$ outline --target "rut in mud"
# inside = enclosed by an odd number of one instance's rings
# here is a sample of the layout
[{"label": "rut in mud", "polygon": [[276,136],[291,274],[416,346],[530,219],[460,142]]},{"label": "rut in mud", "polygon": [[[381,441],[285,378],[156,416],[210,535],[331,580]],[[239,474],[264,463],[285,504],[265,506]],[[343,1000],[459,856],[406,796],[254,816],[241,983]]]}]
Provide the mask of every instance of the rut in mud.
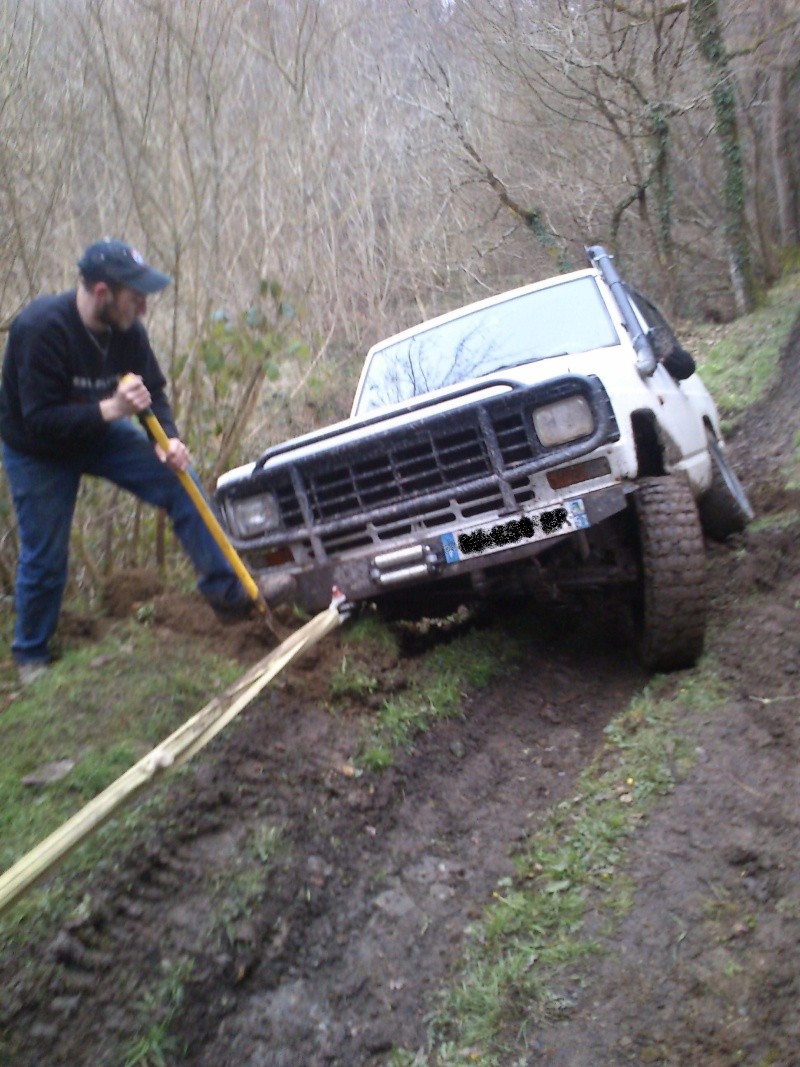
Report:
[{"label": "rut in mud", "polygon": [[[0,960],[0,1024],[14,1052],[13,1065],[113,1065],[148,1011],[147,993],[179,977],[185,995],[171,1018],[176,1062],[201,1067],[300,1067],[385,1065],[391,1047],[425,1048],[429,1011],[463,951],[467,928],[511,869],[513,853],[573,785],[602,740],[603,727],[647,681],[628,649],[627,633],[600,607],[552,616],[531,640],[530,655],[515,673],[467,702],[463,715],[426,734],[386,772],[354,775],[351,758],[370,703],[330,710],[328,677],[343,655],[338,634],[283,676],[201,760],[170,785],[169,817],[86,886],[84,904],[66,926],[17,960]],[[708,645],[730,694],[728,703],[692,726],[699,761],[637,834],[626,867],[636,886],[633,905],[604,954],[563,979],[571,1008],[563,1019],[530,1027],[528,1049],[514,1062],[596,1066],[622,1063],[796,1065],[800,1038],[800,785],[797,774],[800,667],[800,527],[795,512],[786,522],[709,551],[713,607]],[[787,451],[800,411],[800,329],[784,356],[782,388],[741,426],[733,451],[760,514],[793,505],[773,471]],[[409,649],[374,666],[385,695],[402,687],[420,649]],[[511,616],[481,624],[514,630]]]},{"label": "rut in mud", "polygon": [[[358,715],[331,716],[322,702],[325,675],[342,656],[336,638],[294,669],[221,745],[218,754],[190,769],[172,789],[170,829],[154,831],[145,857],[122,856],[119,876],[105,885],[90,885],[92,907],[49,945],[48,984],[7,995],[15,983],[6,969],[5,1018],[20,1033],[35,1036],[33,1046],[21,1041],[18,1064],[37,1063],[46,1049],[49,1063],[112,1064],[121,1042],[141,1024],[136,1012],[144,991],[179,961],[192,962],[178,1028],[187,1051],[183,1062],[206,1065],[365,1063],[394,1046],[417,1048],[425,1044],[427,1012],[463,941],[465,927],[479,915],[498,879],[511,872],[510,854],[554,802],[565,795],[601,738],[604,725],[644,679],[633,657],[620,663],[618,632],[601,635],[586,621],[566,614],[538,639],[526,666],[415,746],[388,771],[354,777],[350,768]],[[266,877],[262,899],[242,913],[237,908],[237,856],[274,827],[280,830],[281,848]],[[384,667],[393,679],[415,667],[413,651]]]}]

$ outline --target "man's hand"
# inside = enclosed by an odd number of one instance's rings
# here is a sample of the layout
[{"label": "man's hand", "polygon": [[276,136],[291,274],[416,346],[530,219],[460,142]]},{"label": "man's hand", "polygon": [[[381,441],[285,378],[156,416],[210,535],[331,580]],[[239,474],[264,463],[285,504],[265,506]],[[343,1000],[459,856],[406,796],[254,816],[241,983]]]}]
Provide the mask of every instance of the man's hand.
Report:
[{"label": "man's hand", "polygon": [[171,438],[169,441],[169,449],[166,453],[159,445],[155,445],[155,449],[158,456],[172,471],[187,471],[191,463],[190,453],[184,443],[179,438]]},{"label": "man's hand", "polygon": [[126,374],[119,384],[113,396],[100,402],[100,411],[105,421],[112,421],[137,415],[147,410],[151,403],[151,396],[141,377],[133,374]]}]

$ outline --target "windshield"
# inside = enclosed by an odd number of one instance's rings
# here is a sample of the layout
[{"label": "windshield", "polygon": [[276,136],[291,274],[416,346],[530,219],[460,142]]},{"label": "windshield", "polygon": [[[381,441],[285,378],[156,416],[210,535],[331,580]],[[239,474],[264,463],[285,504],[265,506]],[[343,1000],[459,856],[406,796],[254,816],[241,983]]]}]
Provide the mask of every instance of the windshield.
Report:
[{"label": "windshield", "polygon": [[578,353],[619,344],[618,337],[594,278],[589,276],[519,295],[426,329],[374,352],[368,367],[356,414],[361,414],[501,369],[558,355]]}]

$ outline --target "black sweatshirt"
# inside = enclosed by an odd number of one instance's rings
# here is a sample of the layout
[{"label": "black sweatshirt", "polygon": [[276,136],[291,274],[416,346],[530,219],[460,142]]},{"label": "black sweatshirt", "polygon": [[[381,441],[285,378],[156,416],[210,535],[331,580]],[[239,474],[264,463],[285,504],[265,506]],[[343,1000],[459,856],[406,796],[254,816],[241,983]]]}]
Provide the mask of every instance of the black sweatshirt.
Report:
[{"label": "black sweatshirt", "polygon": [[55,458],[83,453],[101,445],[108,426],[101,415],[99,402],[113,395],[121,378],[128,373],[140,374],[151,395],[152,410],[170,438],[179,436],[164,390],[166,383],[142,324],[137,320],[128,331],[111,330],[108,354],[104,356],[78,314],[75,290],[56,295],[38,297],[19,314],[10,327],[0,386],[0,438],[13,448],[27,454]]}]

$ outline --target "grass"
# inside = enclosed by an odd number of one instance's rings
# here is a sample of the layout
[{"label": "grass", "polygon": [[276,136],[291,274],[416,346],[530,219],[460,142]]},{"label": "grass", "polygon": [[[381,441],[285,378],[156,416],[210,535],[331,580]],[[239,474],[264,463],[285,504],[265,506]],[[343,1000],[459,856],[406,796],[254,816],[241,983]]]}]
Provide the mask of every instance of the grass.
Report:
[{"label": "grass", "polygon": [[164,1067],[175,1062],[181,1052],[180,1044],[170,1031],[173,1020],[183,1003],[185,995],[185,984],[192,974],[192,965],[189,960],[165,964],[162,976],[156,985],[144,993],[136,1007],[136,1013],[141,1022],[140,1032],[124,1046],[121,1052],[120,1060],[124,1067]]},{"label": "grass", "polygon": [[218,871],[212,878],[214,910],[210,925],[222,932],[230,944],[235,944],[237,924],[248,917],[259,900],[263,899],[270,874],[275,865],[288,849],[280,828],[270,823],[263,823],[250,830],[247,837],[241,842],[225,871]]},{"label": "grass", "polygon": [[513,634],[500,628],[478,629],[469,617],[460,615],[411,628],[415,632],[426,631],[433,646],[414,662],[413,670],[396,671],[400,656],[400,629],[383,623],[375,616],[365,614],[342,631],[343,657],[328,683],[334,710],[345,701],[367,702],[378,707],[364,733],[356,761],[362,769],[379,771],[391,765],[398,749],[409,749],[416,737],[437,721],[460,714],[466,694],[482,688],[504,671],[508,671],[525,653],[524,625]]},{"label": "grass", "polygon": [[[418,668],[409,677],[407,686],[403,691],[384,700],[363,742],[357,761],[364,769],[381,770],[392,764],[397,748],[409,748],[417,735],[436,721],[460,714],[466,694],[482,688],[503,671],[513,669],[513,664],[524,655],[524,641],[521,633],[513,637],[499,628],[484,630],[474,628],[433,649],[419,662]],[[458,627],[459,623],[453,620],[452,625]]]},{"label": "grass", "polygon": [[694,328],[686,339],[696,356],[701,376],[715,399],[725,428],[761,395],[773,380],[780,352],[795,320],[800,299],[800,270],[785,275],[766,295],[762,306],[752,313],[728,324],[720,325],[703,324]]},{"label": "grass", "polygon": [[[193,642],[163,644],[151,629],[132,622],[117,625],[99,642],[68,650],[48,673],[27,689],[19,690],[0,716],[0,869],[5,870],[106,787],[242,672],[239,665],[216,658]],[[131,830],[147,805],[138,804],[84,844],[67,862],[67,870],[88,869]],[[74,900],[59,890],[59,880],[37,891],[0,922],[0,939],[37,910],[47,914],[74,906]],[[69,761],[73,768],[58,780],[46,785],[25,785],[23,779],[53,761]],[[130,663],[142,663],[142,670],[130,670]]]},{"label": "grass", "polygon": [[353,664],[352,658],[345,654],[342,658],[339,668],[332,675],[330,683],[330,691],[335,700],[353,699],[360,700],[374,693],[379,687],[379,682],[374,675]]},{"label": "grass", "polygon": [[[498,881],[483,918],[469,929],[470,945],[456,983],[446,993],[433,1022],[434,1048],[431,1061],[442,1067],[472,1063],[487,1067],[505,1062],[524,1042],[524,1028],[532,1021],[567,1016],[571,1007],[571,966],[600,950],[597,942],[586,934],[584,924],[588,902],[607,920],[599,933],[607,935],[632,905],[631,877],[620,874],[630,838],[651,809],[691,767],[695,756],[686,722],[694,715],[707,714],[723,696],[710,662],[676,689],[673,679],[658,677],[608,726],[603,748],[579,780],[575,795],[557,806],[517,858],[515,876]],[[395,1062],[400,1067],[417,1063],[415,1055],[396,1049]]]}]

